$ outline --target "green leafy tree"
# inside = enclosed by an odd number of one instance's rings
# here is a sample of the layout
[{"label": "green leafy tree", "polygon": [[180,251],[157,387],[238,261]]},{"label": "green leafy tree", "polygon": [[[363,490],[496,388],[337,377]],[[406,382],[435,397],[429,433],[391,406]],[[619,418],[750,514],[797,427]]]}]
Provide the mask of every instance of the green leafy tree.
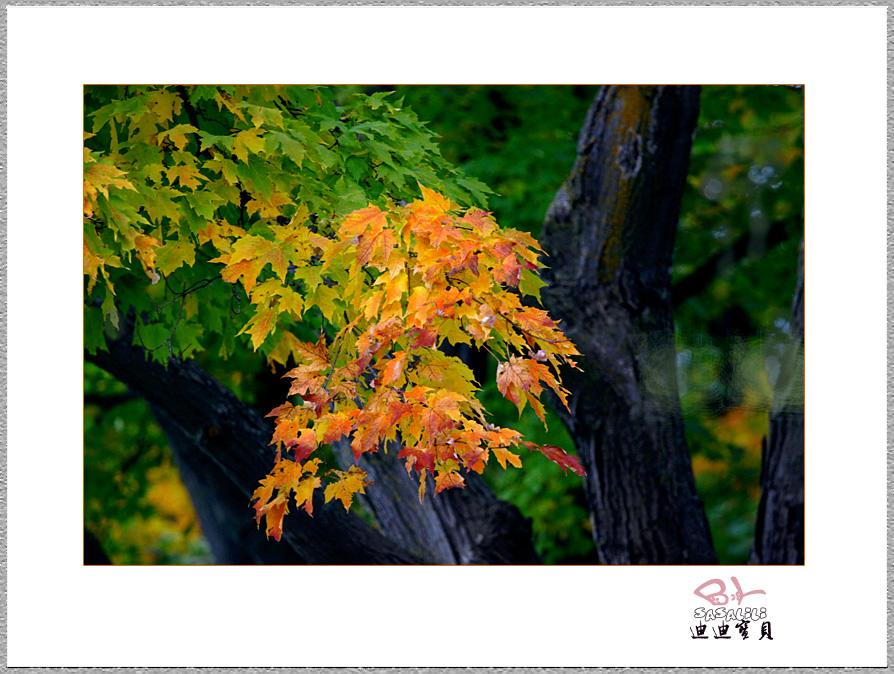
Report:
[{"label": "green leafy tree", "polygon": [[[520,468],[520,457],[508,449],[522,442],[520,433],[490,424],[474,393],[477,387],[466,365],[436,350],[446,340],[484,347],[499,359],[498,387],[520,410],[529,404],[545,419],[539,395],[546,386],[565,398],[556,370],[578,353],[543,310],[522,304],[520,295],[539,296],[538,243],[525,233],[500,229],[487,212],[454,204],[484,202],[486,187],[451,167],[440,156],[428,132],[411,113],[387,102],[387,94],[352,96],[340,106],[314,87],[104,87],[87,93],[93,129],[85,134],[84,200],[87,351],[97,363],[108,363],[107,330],[118,344],[139,345],[162,364],[209,351],[224,360],[249,346],[272,366],[292,364],[290,395],[301,397],[298,406],[288,401],[274,408],[276,457],[271,473],[252,494],[258,522],[265,516],[267,533],[279,540],[290,501],[312,515],[326,446],[350,443],[353,462],[392,443],[419,478],[420,500],[433,477],[435,493],[467,484],[461,470],[480,474],[491,457]],[[348,511],[354,495],[372,484],[368,471],[356,465],[330,469],[324,500],[339,499]],[[583,473],[576,459],[557,447],[525,443],[564,467]]]}]

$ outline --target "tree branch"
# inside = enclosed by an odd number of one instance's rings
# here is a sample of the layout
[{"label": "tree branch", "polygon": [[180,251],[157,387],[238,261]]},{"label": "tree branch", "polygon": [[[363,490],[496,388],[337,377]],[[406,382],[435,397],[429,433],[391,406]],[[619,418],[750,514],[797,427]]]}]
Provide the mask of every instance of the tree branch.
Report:
[{"label": "tree branch", "polygon": [[268,444],[271,432],[268,425],[230,391],[202,370],[195,362],[172,359],[166,367],[147,359],[146,350],[132,344],[132,321],[122,321],[124,329],[117,339],[108,340],[109,351],[85,354],[86,358],[122,381],[147,401],[170,442],[180,472],[194,502],[203,530],[219,563],[238,564],[264,563],[300,564],[417,564],[432,561],[407,552],[336,503],[324,504],[321,492],[315,500],[314,518],[299,511],[287,517],[281,543],[269,542],[254,523],[249,501],[259,479],[265,476],[272,465],[275,452]]}]

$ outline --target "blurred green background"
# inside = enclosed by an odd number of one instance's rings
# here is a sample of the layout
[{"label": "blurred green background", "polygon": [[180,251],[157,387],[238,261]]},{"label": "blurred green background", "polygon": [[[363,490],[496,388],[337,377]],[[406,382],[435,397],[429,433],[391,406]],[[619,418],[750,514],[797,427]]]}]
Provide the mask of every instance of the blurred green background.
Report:
[{"label": "blurred green background", "polygon": [[[766,434],[774,380],[779,370],[779,348],[787,339],[799,244],[803,235],[803,88],[792,86],[707,86],[702,89],[701,107],[679,227],[673,271],[678,382],[697,484],[706,508],[720,564],[742,564],[748,560],[757,509],[761,438]],[[574,162],[577,136],[598,86],[381,86],[335,88],[336,96],[393,89],[439,135],[442,155],[494,190],[488,207],[501,225],[539,234],[546,210]],[[115,564],[188,564],[213,562],[162,435],[142,401],[95,366],[85,364],[85,525]],[[514,502],[533,523],[536,547],[546,564],[598,564],[580,477],[563,471],[543,456],[532,452],[522,470],[490,468],[485,476],[501,498]],[[280,403],[289,387],[248,349],[223,364],[198,356],[202,365],[263,414]],[[482,401],[498,425],[508,424],[536,442],[575,451],[558,417],[548,417],[548,431],[528,408],[523,416],[496,390],[494,362],[482,386]]]}]

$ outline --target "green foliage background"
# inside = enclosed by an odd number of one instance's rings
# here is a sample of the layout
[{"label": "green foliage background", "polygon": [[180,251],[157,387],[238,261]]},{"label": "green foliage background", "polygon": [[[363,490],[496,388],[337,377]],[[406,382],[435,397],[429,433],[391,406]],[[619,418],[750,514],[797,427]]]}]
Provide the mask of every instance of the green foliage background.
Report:
[{"label": "green foliage background", "polygon": [[[803,235],[803,91],[798,87],[705,86],[675,252],[674,281],[680,283],[718,253],[729,252],[741,237],[749,241],[746,256],[727,255],[707,284],[678,304],[675,315],[679,384],[698,487],[706,506],[720,563],[737,564],[747,561],[756,513],[761,438],[766,432],[775,349],[787,338],[799,243]],[[460,166],[479,202],[486,197],[481,182],[494,192],[487,205],[501,224],[538,235],[547,208],[574,161],[577,134],[598,86],[381,86],[332,89],[333,105],[345,105],[356,91],[378,95],[395,88],[394,108],[412,109],[436,136],[445,163]],[[85,523],[116,563],[210,563],[210,557],[191,516],[164,511],[158,494],[174,494],[170,453],[142,401],[126,398],[124,387],[89,365],[85,366]],[[500,496],[516,504],[533,522],[536,547],[547,564],[597,563],[580,480],[536,453],[526,458],[524,470],[489,470],[485,475]],[[198,353],[200,363],[263,414],[283,399],[288,386],[270,373],[264,358],[247,348],[229,348],[229,362]],[[492,363],[481,400],[498,425],[509,424],[534,441],[574,449],[559,419],[551,415],[547,431],[532,413],[519,420],[516,408],[497,392]],[[760,245],[771,226],[779,234],[772,246]],[[365,169],[355,165],[343,167],[349,175]]]}]

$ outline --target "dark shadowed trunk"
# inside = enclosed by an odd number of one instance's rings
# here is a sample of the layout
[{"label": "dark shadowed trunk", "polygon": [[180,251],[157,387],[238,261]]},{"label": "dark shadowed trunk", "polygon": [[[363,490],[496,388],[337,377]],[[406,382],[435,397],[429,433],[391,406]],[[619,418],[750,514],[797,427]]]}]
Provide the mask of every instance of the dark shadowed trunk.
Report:
[{"label": "dark shadowed trunk", "polygon": [[[359,464],[375,482],[375,486],[359,497],[385,533],[409,551],[442,564],[540,564],[533,546],[531,522],[523,517],[516,507],[495,497],[478,474],[468,473],[464,476],[466,488],[445,491],[433,497],[435,484],[430,474],[427,478],[426,498],[421,503],[418,498],[418,477],[409,478],[405,466],[405,460],[397,458],[398,448],[394,446],[387,455],[381,451],[362,455]],[[347,441],[333,444],[339,463],[345,468],[353,463],[353,455]]]},{"label": "dark shadowed trunk", "polygon": [[768,437],[764,439],[760,482],[761,494],[756,525],[755,541],[749,564],[804,564],[804,303],[804,251],[802,242],[798,265],[798,279],[793,301],[790,342],[783,357],[781,370],[774,390],[774,400]]},{"label": "dark shadowed trunk", "polygon": [[[463,495],[439,494],[435,505],[431,495],[420,505],[413,482],[395,456],[373,460],[376,497],[377,530],[352,513],[346,513],[339,502],[323,503],[322,489],[316,489],[313,518],[300,510],[286,517],[282,542],[267,541],[255,524],[249,500],[260,479],[273,467],[275,451],[268,445],[272,430],[261,417],[192,361],[171,360],[166,367],[147,361],[145,349],[131,345],[132,325],[128,325],[120,338],[108,340],[109,351],[84,356],[123,382],[147,401],[167,438],[216,560],[226,564],[368,564],[537,563],[531,540],[530,525],[513,506],[498,500],[483,484],[472,482]],[[422,523],[427,527],[423,532],[414,529]],[[412,498],[403,493],[408,485]],[[403,510],[401,517],[389,514]]]},{"label": "dark shadowed trunk", "polygon": [[673,249],[693,133],[698,114],[699,87],[663,86],[612,86],[602,88],[590,110],[579,139],[577,162],[546,216],[542,239],[550,271],[544,276],[550,285],[543,289],[544,305],[582,352],[581,369],[564,373],[566,387],[571,391],[571,412],[561,411],[588,474],[585,483],[600,559],[607,564],[711,564],[716,562],[703,506],[695,488],[676,382],[670,281]]},{"label": "dark shadowed trunk", "polygon": [[103,549],[97,538],[85,528],[84,531],[84,565],[108,565],[112,563]]}]

